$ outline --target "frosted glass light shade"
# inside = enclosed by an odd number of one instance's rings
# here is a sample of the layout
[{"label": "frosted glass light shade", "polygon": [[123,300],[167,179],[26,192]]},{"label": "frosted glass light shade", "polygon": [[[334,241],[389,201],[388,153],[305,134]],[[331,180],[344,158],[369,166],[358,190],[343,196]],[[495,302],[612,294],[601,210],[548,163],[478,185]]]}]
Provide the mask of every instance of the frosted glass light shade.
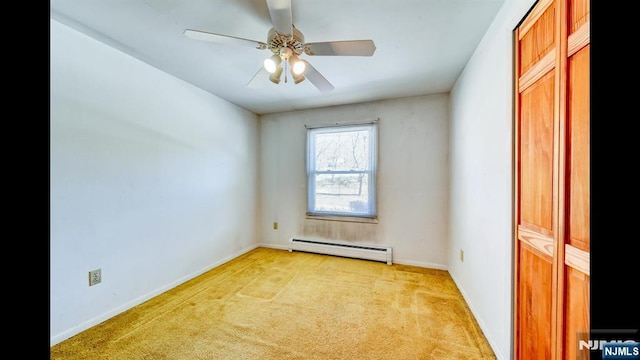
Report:
[{"label": "frosted glass light shade", "polygon": [[276,71],[276,67],[277,67],[276,63],[270,58],[268,58],[264,60],[264,66],[267,71],[272,74]]}]

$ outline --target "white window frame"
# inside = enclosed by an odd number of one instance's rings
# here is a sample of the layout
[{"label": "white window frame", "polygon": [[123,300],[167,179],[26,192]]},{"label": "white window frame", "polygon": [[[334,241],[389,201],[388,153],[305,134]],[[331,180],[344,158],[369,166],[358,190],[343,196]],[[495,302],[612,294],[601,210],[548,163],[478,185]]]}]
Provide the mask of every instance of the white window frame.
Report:
[{"label": "white window frame", "polygon": [[[334,220],[365,222],[377,222],[378,212],[377,200],[378,136],[378,120],[364,123],[350,123],[316,126],[306,126],[307,132],[306,162],[307,166],[307,217]],[[315,144],[316,146],[315,134],[335,133],[367,129],[369,133],[369,163],[366,170],[362,171],[320,171],[316,169]],[[368,197],[368,206],[365,213],[326,211],[315,209],[316,185],[316,176],[323,174],[360,174],[366,172],[368,181],[368,187],[367,191]]]}]

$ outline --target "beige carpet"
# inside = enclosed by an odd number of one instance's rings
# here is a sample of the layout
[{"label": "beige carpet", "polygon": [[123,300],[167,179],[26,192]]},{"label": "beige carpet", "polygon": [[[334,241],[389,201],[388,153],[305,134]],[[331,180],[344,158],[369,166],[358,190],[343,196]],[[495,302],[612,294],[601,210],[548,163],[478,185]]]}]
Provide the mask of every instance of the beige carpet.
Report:
[{"label": "beige carpet", "polygon": [[357,359],[496,359],[491,349],[452,279],[446,271],[368,261],[264,248],[258,248],[50,348],[51,359]]}]

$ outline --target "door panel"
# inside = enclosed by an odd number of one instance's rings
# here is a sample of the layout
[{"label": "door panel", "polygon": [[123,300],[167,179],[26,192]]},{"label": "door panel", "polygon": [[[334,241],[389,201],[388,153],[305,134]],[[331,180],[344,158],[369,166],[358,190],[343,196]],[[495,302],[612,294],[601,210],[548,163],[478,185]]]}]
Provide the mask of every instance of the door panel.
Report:
[{"label": "door panel", "polygon": [[518,359],[551,359],[551,305],[552,275],[552,258],[541,253],[527,244],[523,244],[520,248],[520,265],[529,270],[522,273],[519,283],[519,298],[525,300],[518,303],[517,315],[520,320],[520,330],[518,334],[518,348],[520,352]]},{"label": "door panel", "polygon": [[589,140],[590,108],[589,101],[590,97],[589,90],[589,46],[587,45],[569,59],[568,71],[569,75],[568,104],[568,131],[569,131],[567,176],[569,201],[567,210],[569,221],[567,239],[567,243],[585,251],[589,251],[589,243],[590,225],[589,216],[590,182],[590,162],[589,158],[590,150]]},{"label": "door panel", "polygon": [[584,25],[588,25],[589,21],[590,9],[590,0],[573,0],[568,2],[568,13],[569,17],[568,24],[568,33],[571,34],[578,32]]},{"label": "door panel", "polygon": [[589,299],[590,285],[589,276],[576,269],[570,267],[566,267],[566,296],[565,321],[564,319],[565,327],[565,344],[564,342],[565,359],[589,359],[590,354],[588,349],[584,349],[578,352],[578,341],[581,334],[589,333]]},{"label": "door panel", "polygon": [[539,231],[544,234],[549,235],[553,229],[553,136],[553,98],[555,85],[553,72],[549,72],[521,94],[522,111],[521,116],[520,163],[521,161],[520,208],[521,219],[519,224]]},{"label": "door panel", "polygon": [[533,10],[529,17],[519,28],[519,39],[518,43],[519,59],[518,74],[523,75],[537,64],[546,55],[554,50],[555,44],[555,3],[550,1],[541,1],[538,5],[538,10]]}]

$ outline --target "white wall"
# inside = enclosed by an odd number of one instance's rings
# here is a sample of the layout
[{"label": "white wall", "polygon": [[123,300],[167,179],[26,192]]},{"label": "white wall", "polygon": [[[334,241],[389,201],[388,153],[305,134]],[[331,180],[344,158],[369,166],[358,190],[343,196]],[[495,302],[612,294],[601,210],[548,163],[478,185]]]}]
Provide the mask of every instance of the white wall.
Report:
[{"label": "white wall", "polygon": [[[286,248],[291,236],[335,239],[392,246],[394,262],[445,269],[449,260],[447,254],[448,224],[448,138],[448,117],[449,97],[445,94],[429,96],[417,97],[265,115],[261,116],[261,153],[262,217],[259,232],[262,243],[267,246]],[[372,224],[306,219],[305,125],[317,125],[341,122],[373,120],[379,117],[379,175],[378,180],[379,224]],[[279,221],[279,229],[273,230],[273,221]]]},{"label": "white wall", "polygon": [[[506,0],[505,3],[455,85],[450,95],[451,112],[450,143],[451,159],[450,212],[450,250],[448,260],[450,272],[470,306],[499,359],[511,359],[512,267],[512,86],[512,31],[533,4],[533,0]],[[464,249],[464,262],[460,261],[459,250]]]},{"label": "white wall", "polygon": [[[51,19],[50,149],[50,330],[52,345],[257,246],[258,157],[259,126],[256,115],[218,98]],[[88,270],[102,269],[102,284],[88,287]]]}]

